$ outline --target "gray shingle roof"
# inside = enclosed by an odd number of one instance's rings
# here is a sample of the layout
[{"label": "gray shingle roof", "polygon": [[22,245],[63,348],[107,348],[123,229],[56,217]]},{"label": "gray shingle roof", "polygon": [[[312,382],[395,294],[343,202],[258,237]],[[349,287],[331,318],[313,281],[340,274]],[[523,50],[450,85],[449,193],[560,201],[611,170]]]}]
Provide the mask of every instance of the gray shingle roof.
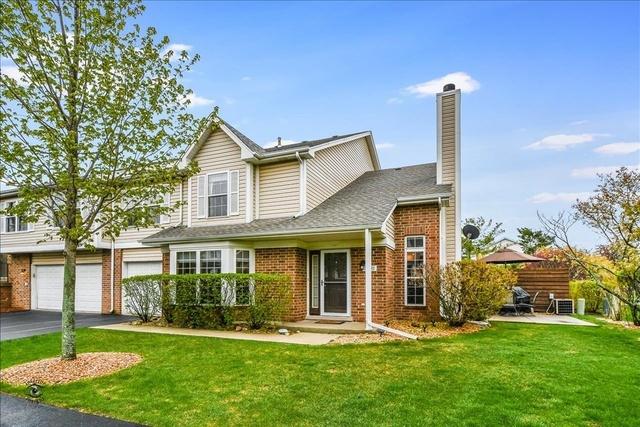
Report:
[{"label": "gray shingle roof", "polygon": [[436,184],[436,163],[418,165],[366,172],[344,188],[304,215],[296,218],[292,217],[256,220],[250,223],[194,227],[179,226],[165,229],[142,240],[143,243],[163,243],[179,241],[196,241],[200,240],[303,233],[312,231],[375,228],[380,228],[395,206],[398,198],[448,194],[452,190],[450,185]]},{"label": "gray shingle roof", "polygon": [[246,145],[252,150],[257,153],[274,153],[284,149],[307,148],[319,145],[366,132],[368,131],[357,132],[343,135],[335,135],[330,137],[314,140],[306,140],[293,144],[283,145],[280,147],[276,146],[267,148],[262,147],[227,122],[221,119],[221,120],[227,127],[233,133]]}]

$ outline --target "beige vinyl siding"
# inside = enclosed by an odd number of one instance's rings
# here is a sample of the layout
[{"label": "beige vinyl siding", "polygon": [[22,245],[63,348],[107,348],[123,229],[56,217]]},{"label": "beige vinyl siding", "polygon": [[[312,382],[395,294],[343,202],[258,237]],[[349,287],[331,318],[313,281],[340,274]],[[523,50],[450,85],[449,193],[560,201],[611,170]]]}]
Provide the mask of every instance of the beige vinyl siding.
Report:
[{"label": "beige vinyl siding", "polygon": [[162,253],[160,248],[138,248],[136,249],[124,249],[122,252],[122,262],[148,261],[162,261]]},{"label": "beige vinyl siding", "polygon": [[[453,184],[452,188],[455,192],[455,149],[456,142],[455,138],[456,132],[456,97],[452,95],[442,97],[441,123],[442,151],[442,182],[445,184]],[[445,208],[446,240],[446,258],[447,262],[455,262],[456,232],[455,210],[456,198],[452,196],[449,201],[449,206]]]},{"label": "beige vinyl siding", "polygon": [[390,215],[386,221],[383,225],[383,231],[385,236],[390,242],[394,242],[395,240],[395,229],[394,214]]},{"label": "beige vinyl siding", "polygon": [[[178,225],[180,221],[180,215],[179,210],[185,207],[181,207],[174,210],[169,216],[169,222],[158,224],[155,227],[139,228],[132,227],[122,230],[120,234],[115,240],[116,248],[125,245],[143,245],[138,241],[155,233],[164,228]],[[170,199],[171,206],[173,206],[180,201],[179,184],[171,194]],[[186,189],[183,194],[186,195]],[[186,215],[184,221],[186,224]]]},{"label": "beige vinyl siding", "polygon": [[316,152],[315,158],[307,160],[307,210],[311,210],[364,173],[374,169],[366,138],[362,138],[330,147]]},{"label": "beige vinyl siding", "polygon": [[[31,263],[34,265],[57,265],[64,264],[64,255],[60,252],[52,252],[50,253],[36,253],[32,255]],[[96,250],[95,252],[89,251],[78,252],[76,260],[77,264],[89,264],[102,263],[102,250]]]},{"label": "beige vinyl siding", "polygon": [[[191,200],[191,204],[192,226],[213,225],[245,222],[245,194],[246,188],[245,163],[241,158],[241,148],[234,142],[221,130],[217,130],[208,137],[194,158],[198,163],[200,170],[199,174],[191,178],[192,183],[190,196]],[[197,176],[224,171],[239,171],[239,204],[238,215],[233,215],[225,217],[203,218],[198,218],[197,213]],[[185,195],[188,194],[185,187]],[[186,215],[184,221],[187,222]]]},{"label": "beige vinyl siding", "polygon": [[259,177],[259,219],[288,216],[292,216],[299,213],[300,170],[299,161],[294,161],[278,163],[260,166]]}]

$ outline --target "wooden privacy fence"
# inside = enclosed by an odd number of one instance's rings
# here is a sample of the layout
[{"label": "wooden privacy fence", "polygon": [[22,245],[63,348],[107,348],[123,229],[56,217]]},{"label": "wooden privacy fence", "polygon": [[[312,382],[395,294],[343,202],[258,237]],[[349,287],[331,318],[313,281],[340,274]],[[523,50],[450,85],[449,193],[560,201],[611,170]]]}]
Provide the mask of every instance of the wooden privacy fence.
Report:
[{"label": "wooden privacy fence", "polygon": [[566,299],[570,298],[569,285],[569,272],[567,268],[526,268],[517,271],[518,279],[518,285],[525,289],[532,297],[538,292],[540,292],[535,302],[535,312],[544,312],[550,304],[549,294],[553,293],[556,299]]}]

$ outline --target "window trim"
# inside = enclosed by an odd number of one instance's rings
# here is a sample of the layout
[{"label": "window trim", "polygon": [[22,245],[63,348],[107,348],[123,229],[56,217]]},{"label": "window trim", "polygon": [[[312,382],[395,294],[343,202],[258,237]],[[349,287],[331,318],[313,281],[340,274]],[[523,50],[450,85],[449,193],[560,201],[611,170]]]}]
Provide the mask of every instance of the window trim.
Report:
[{"label": "window trim", "polygon": [[[221,218],[226,218],[240,215],[240,169],[234,170],[227,169],[223,170],[213,171],[196,176],[196,217],[199,219],[205,219],[205,220]],[[209,177],[212,175],[224,174],[226,174],[227,186],[227,190],[226,194],[227,198],[227,214],[218,216],[209,216],[209,197],[215,196],[209,194]],[[235,197],[237,198],[236,208],[235,212],[231,210],[231,197]],[[237,177],[235,189],[231,187],[231,175],[236,173]],[[203,178],[203,194],[200,195],[201,188],[199,186],[200,178]],[[203,215],[200,214],[200,209],[203,208]]]},{"label": "window trim", "polygon": [[[408,252],[423,252],[423,265],[427,266],[426,265],[427,261],[426,255],[426,236],[422,235],[409,235],[404,237],[404,270],[403,274],[404,278],[404,305],[411,307],[426,307],[426,281],[424,277],[422,277],[424,293],[423,291],[423,300],[422,304],[408,304],[408,282],[409,278],[407,275],[407,256]],[[415,238],[417,237],[422,238],[422,248],[414,248],[408,249],[407,242],[409,238]]]},{"label": "window trim", "polygon": [[[26,222],[25,221],[26,227],[24,230],[19,230],[20,226],[23,222],[19,216],[15,215],[8,215],[4,214],[0,216],[1,223],[0,224],[0,234],[6,234],[10,235],[28,233],[33,232],[35,228],[35,224]],[[9,208],[13,204],[17,203],[18,199],[12,199],[14,200],[5,201],[1,203],[0,209],[4,210]],[[15,218],[15,231],[7,231],[7,220],[11,218]]]}]

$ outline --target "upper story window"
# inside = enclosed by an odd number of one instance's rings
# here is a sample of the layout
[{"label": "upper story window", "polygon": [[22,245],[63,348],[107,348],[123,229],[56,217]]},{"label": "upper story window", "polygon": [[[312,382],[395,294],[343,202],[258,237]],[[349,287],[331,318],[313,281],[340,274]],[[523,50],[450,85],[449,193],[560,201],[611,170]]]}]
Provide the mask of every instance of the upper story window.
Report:
[{"label": "upper story window", "polygon": [[424,236],[407,236],[405,239],[405,301],[406,305],[412,305],[425,306],[425,280],[423,272],[423,268],[425,264],[425,240]]},{"label": "upper story window", "polygon": [[239,214],[239,171],[224,171],[198,176],[197,181],[197,213],[199,218],[212,217],[223,217]]},{"label": "upper story window", "polygon": [[[29,224],[21,218],[17,216],[14,215],[10,216],[4,216],[2,219],[2,224],[1,231],[5,233],[10,233],[26,231],[30,230]],[[2,206],[8,209],[14,206],[16,202],[9,202]]]},{"label": "upper story window", "polygon": [[[151,201],[146,205],[153,210],[156,207],[171,207],[171,193],[167,193],[162,195],[162,199],[155,202]],[[161,214],[158,212],[153,216],[155,225],[165,224],[170,222],[170,216],[166,214]],[[135,227],[135,221],[132,217],[129,220],[128,227]]]}]

